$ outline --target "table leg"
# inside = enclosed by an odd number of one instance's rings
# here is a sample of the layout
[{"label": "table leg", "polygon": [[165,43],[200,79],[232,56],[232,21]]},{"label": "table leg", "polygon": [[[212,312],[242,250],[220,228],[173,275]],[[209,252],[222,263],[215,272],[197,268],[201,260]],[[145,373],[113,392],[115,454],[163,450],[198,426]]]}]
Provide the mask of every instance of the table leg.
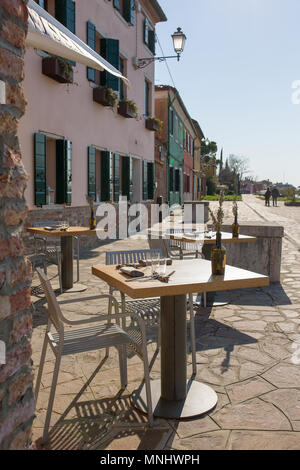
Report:
[{"label": "table leg", "polygon": [[86,286],[78,283],[73,287],[73,237],[67,237],[61,237],[61,242],[62,264],[62,286],[64,291],[70,293],[76,293],[85,291],[87,288]]},{"label": "table leg", "polygon": [[[187,366],[186,353],[186,295],[161,297],[161,380],[157,380],[151,381],[151,386],[153,409],[154,415],[165,418],[182,419],[200,415],[209,411],[217,404],[217,395],[210,387],[194,380],[187,380],[186,364]],[[133,393],[132,397],[133,405],[146,413],[146,399],[145,386],[141,390],[137,390]]]},{"label": "table leg", "polygon": [[72,289],[73,285],[73,237],[61,237],[61,242],[62,264],[62,285],[64,290]]}]

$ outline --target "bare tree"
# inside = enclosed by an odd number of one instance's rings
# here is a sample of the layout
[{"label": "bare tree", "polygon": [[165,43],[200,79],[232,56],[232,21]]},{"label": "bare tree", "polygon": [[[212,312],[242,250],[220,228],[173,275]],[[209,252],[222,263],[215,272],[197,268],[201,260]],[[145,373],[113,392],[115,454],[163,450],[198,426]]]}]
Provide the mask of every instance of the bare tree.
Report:
[{"label": "bare tree", "polygon": [[229,167],[235,174],[239,176],[239,179],[242,180],[245,174],[249,173],[250,172],[249,165],[249,159],[245,157],[241,157],[231,154],[229,157],[228,161]]}]

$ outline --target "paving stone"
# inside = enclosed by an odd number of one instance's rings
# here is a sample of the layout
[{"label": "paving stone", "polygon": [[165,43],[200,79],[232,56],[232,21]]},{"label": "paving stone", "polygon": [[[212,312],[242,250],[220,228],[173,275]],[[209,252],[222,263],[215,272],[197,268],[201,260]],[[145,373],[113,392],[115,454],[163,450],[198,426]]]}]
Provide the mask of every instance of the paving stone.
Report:
[{"label": "paving stone", "polygon": [[179,438],[182,439],[196,435],[198,435],[201,433],[206,433],[210,431],[218,430],[219,428],[215,422],[208,416],[204,416],[204,417],[196,419],[180,421],[170,421],[170,425],[174,430]]},{"label": "paving stone", "polygon": [[288,388],[299,387],[300,381],[300,370],[299,365],[293,365],[281,363],[273,367],[264,374],[263,373],[263,378],[264,378],[277,387],[284,388]]},{"label": "paving stone", "polygon": [[278,390],[272,391],[263,396],[263,400],[272,403],[285,413],[291,421],[300,421],[300,390],[294,389],[282,389]]},{"label": "paving stone", "polygon": [[214,415],[214,419],[222,429],[238,429],[261,430],[290,430],[291,428],[290,424],[286,417],[274,406],[257,398],[255,398],[246,402],[229,405],[223,408]]},{"label": "paving stone", "polygon": [[233,431],[230,437],[228,449],[233,450],[299,450],[300,446],[300,432],[286,432],[276,431],[272,432],[250,431]]},{"label": "paving stone", "polygon": [[191,438],[183,439],[179,440],[175,439],[172,449],[177,450],[225,450],[229,434],[229,431],[220,430],[209,433],[205,433],[199,436]]},{"label": "paving stone", "polygon": [[234,384],[226,386],[226,390],[232,403],[237,402],[242,402],[255,397],[266,393],[274,389],[274,387],[260,377],[256,377]]}]

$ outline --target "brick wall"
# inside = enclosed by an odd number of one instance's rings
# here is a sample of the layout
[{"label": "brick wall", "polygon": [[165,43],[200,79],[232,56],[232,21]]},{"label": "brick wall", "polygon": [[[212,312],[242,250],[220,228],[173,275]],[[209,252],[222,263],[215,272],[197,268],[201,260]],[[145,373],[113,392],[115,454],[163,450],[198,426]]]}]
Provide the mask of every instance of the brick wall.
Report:
[{"label": "brick wall", "polygon": [[32,326],[30,303],[31,265],[24,257],[21,233],[27,210],[24,192],[27,182],[27,176],[22,162],[17,135],[18,121],[25,111],[25,101],[21,85],[24,75],[24,44],[27,28],[27,0],[1,0],[0,5],[0,151],[0,339],[6,343],[6,363],[0,366],[0,449],[26,449],[30,445],[31,435],[31,425],[34,417],[33,380],[31,361],[31,347],[30,342]]}]

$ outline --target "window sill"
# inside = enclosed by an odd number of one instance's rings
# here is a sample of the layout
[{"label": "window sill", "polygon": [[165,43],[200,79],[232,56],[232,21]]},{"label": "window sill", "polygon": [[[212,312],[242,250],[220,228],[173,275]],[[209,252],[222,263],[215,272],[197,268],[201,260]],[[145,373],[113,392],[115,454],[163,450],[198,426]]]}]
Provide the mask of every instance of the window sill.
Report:
[{"label": "window sill", "polygon": [[132,26],[134,25],[132,25],[126,21],[122,15],[118,10],[114,8],[114,12],[117,17],[121,20],[124,25],[128,27]]}]

